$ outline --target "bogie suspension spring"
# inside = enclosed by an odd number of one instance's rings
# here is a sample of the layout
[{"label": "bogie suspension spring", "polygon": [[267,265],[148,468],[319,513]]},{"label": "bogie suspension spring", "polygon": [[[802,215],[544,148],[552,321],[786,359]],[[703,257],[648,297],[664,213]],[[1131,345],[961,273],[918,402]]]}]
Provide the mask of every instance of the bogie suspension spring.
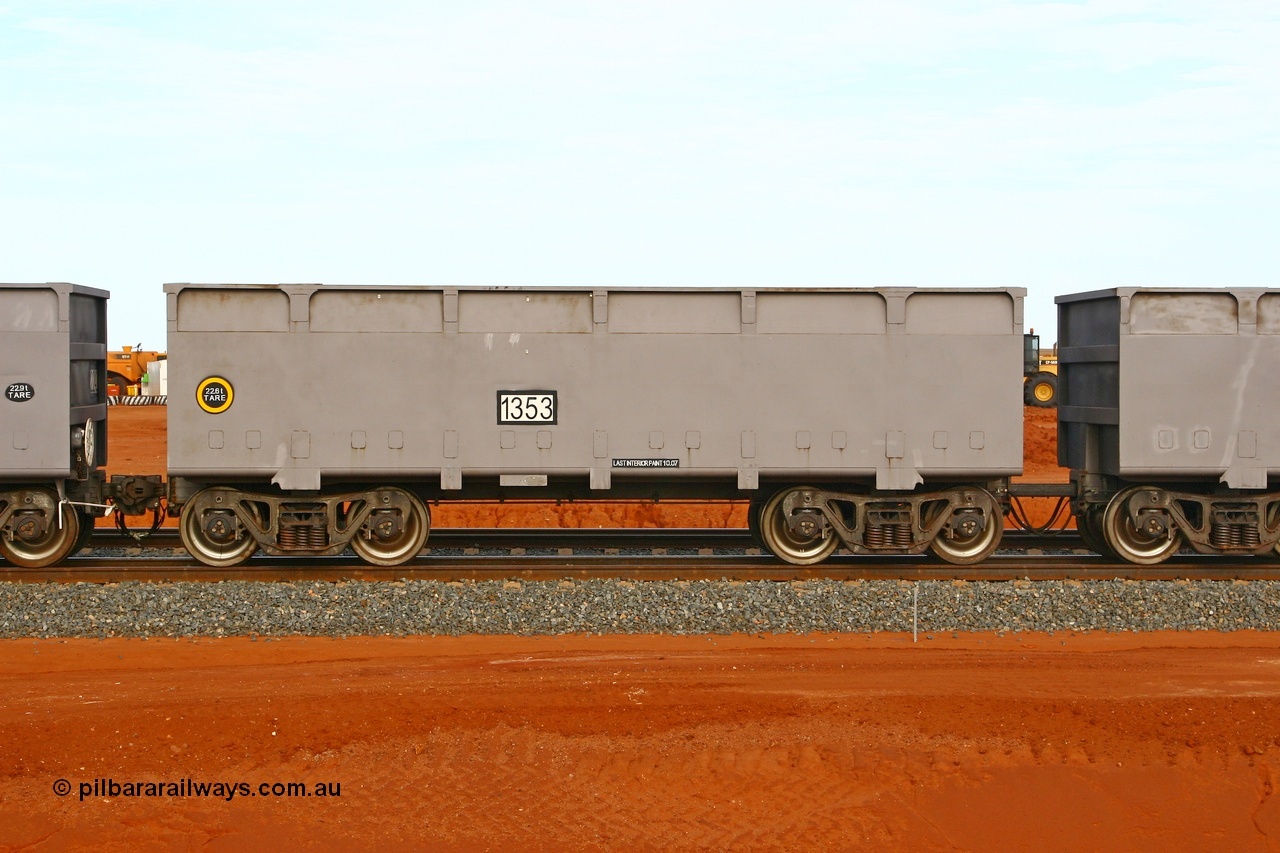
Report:
[{"label": "bogie suspension spring", "polygon": [[314,512],[283,512],[279,519],[278,544],[281,549],[294,550],[318,550],[327,548],[329,541],[325,514],[322,509]]},{"label": "bogie suspension spring", "polygon": [[1249,549],[1255,549],[1261,546],[1260,535],[1256,524],[1230,524],[1216,523],[1211,526],[1210,541],[1213,547],[1224,550]]}]

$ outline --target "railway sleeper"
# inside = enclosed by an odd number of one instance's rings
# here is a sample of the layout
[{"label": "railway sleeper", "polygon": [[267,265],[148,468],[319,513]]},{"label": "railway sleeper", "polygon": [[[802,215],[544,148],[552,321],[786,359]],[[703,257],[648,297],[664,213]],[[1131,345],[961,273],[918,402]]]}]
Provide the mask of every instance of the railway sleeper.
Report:
[{"label": "railway sleeper", "polygon": [[853,553],[866,555],[917,554],[929,551],[949,563],[964,565],[980,562],[996,550],[1003,531],[1003,508],[990,492],[977,486],[959,486],[926,493],[888,496],[861,494],[808,487],[791,487],[777,492],[762,508],[760,518],[761,537],[766,547],[783,561],[798,565],[809,565],[825,559],[841,544]]},{"label": "railway sleeper", "polygon": [[326,556],[339,554],[349,546],[365,561],[375,565],[399,565],[417,555],[424,546],[430,526],[429,511],[420,499],[400,487],[381,487],[334,494],[283,495],[251,492],[221,486],[203,489],[191,497],[182,508],[180,526],[183,543],[195,558],[209,565],[225,567],[241,563],[258,550],[273,556]]}]

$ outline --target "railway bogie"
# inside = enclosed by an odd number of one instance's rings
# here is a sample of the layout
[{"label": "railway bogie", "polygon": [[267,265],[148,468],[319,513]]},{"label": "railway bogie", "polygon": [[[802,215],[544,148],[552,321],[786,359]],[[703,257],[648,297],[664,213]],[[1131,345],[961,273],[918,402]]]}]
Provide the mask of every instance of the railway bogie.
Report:
[{"label": "railway bogie", "polygon": [[870,555],[919,554],[929,551],[948,563],[964,565],[980,562],[996,550],[1002,535],[1004,510],[1000,502],[982,487],[960,486],[903,495],[843,492],[809,487],[791,487],[779,490],[761,509],[758,522],[764,547],[780,559],[799,566],[819,562],[842,545],[853,553]]},{"label": "railway bogie", "polygon": [[242,490],[225,486],[204,488],[182,503],[179,526],[184,545],[193,556],[210,565],[229,567],[242,563],[259,550],[272,556],[326,556],[339,554],[349,547],[368,563],[385,566],[400,565],[420,553],[430,529],[430,514],[423,500],[399,487],[382,487],[328,494],[283,494]]}]

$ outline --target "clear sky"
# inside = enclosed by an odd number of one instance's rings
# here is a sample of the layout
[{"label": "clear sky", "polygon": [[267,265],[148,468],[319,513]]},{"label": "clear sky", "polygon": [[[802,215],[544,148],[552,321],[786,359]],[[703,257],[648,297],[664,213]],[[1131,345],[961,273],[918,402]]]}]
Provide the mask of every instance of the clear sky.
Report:
[{"label": "clear sky", "polygon": [[726,2],[424,2],[171,2],[0,1],[0,281],[70,280],[111,290],[111,343],[164,348],[163,281],[498,285],[843,286],[1026,286],[1028,324],[1053,339],[1055,294],[1117,286],[1280,286],[1280,3],[1219,0],[1032,2],[937,0]]}]

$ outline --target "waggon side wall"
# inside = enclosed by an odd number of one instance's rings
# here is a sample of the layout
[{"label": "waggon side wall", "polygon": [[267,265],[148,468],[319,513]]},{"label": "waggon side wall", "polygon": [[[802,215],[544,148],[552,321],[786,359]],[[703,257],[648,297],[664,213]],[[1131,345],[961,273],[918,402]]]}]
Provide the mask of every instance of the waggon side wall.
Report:
[{"label": "waggon side wall", "polygon": [[1059,297],[1059,462],[1065,467],[1107,474],[1130,480],[1222,480],[1232,488],[1266,488],[1268,475],[1280,475],[1280,291],[1256,289],[1189,289],[1123,288]]},{"label": "waggon side wall", "polygon": [[[982,480],[1020,473],[1022,461],[1021,289],[804,291],[556,290],[322,287],[317,285],[222,286],[173,284],[165,286],[169,302],[169,465],[171,475],[199,480],[227,476],[273,481],[291,490],[347,479],[415,479],[450,490],[503,475],[542,474],[584,480],[599,489],[627,480],[713,479],[731,490],[757,487],[761,479],[868,480],[884,488],[911,488],[921,477]],[[555,424],[497,424],[497,393],[502,390],[556,392],[558,412]],[[221,414],[208,414],[195,402],[198,383],[214,375],[231,383],[234,402]],[[662,460],[675,468],[618,468],[619,460]]]},{"label": "waggon side wall", "polygon": [[[11,481],[71,477],[70,426],[82,425],[92,418],[96,423],[98,464],[106,462],[106,412],[103,364],[106,357],[106,291],[66,283],[41,283],[33,284],[0,284],[0,393],[0,454],[0,478]],[[30,399],[12,400],[7,392],[12,385],[31,388]],[[24,392],[14,390],[13,395],[20,398]]]}]

